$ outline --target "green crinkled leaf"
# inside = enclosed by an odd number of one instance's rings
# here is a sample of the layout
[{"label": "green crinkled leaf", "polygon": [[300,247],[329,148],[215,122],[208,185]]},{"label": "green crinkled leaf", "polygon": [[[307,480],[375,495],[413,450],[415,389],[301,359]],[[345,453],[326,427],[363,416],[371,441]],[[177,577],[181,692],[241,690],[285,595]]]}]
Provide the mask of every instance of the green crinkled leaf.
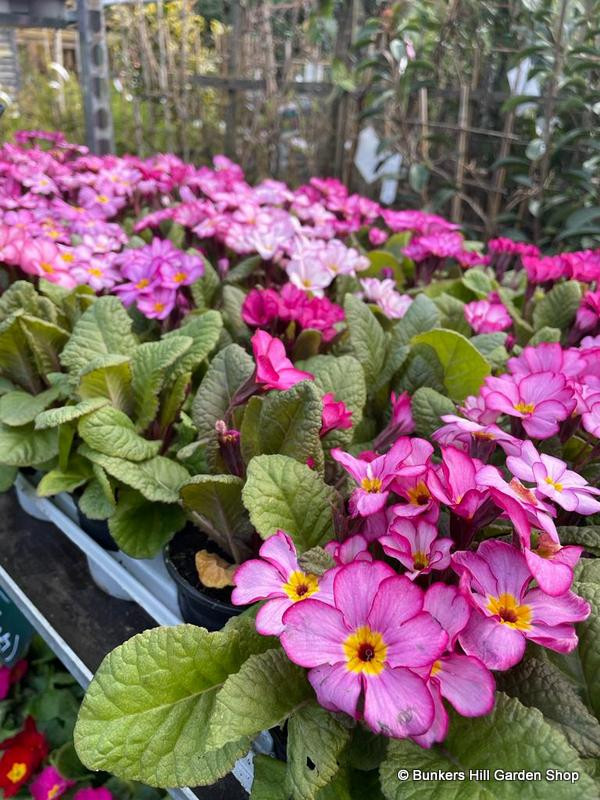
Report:
[{"label": "green crinkled leaf", "polygon": [[78,432],[81,438],[93,449],[110,456],[114,456],[131,461],[144,461],[157,455],[161,446],[161,441],[148,441],[136,433],[134,424],[124,413],[110,406],[105,406],[81,418],[78,423]]},{"label": "green crinkled leaf", "polygon": [[53,371],[60,371],[60,354],[69,339],[69,333],[57,324],[25,314],[19,318],[19,322],[34,358],[38,371],[43,374]]},{"label": "green crinkled leaf", "polygon": [[151,558],[158,554],[162,548],[185,523],[184,513],[177,505],[147,501],[138,491],[128,488],[119,490],[116,509],[109,520],[109,530],[122,551],[135,558]]},{"label": "green crinkled leaf", "polygon": [[412,413],[415,423],[417,433],[422,436],[428,437],[443,424],[441,417],[443,415],[456,413],[456,408],[453,402],[447,397],[428,387],[421,387],[413,394],[411,402]]},{"label": "green crinkled leaf", "polygon": [[[596,800],[597,792],[594,782],[584,770],[582,761],[560,731],[545,720],[537,709],[524,707],[517,699],[498,693],[494,711],[489,715],[476,718],[466,718],[452,713],[448,736],[442,745],[426,750],[406,740],[389,740],[387,756],[380,769],[381,784],[386,800],[513,800],[573,800],[575,790],[578,800]],[[581,772],[576,790],[570,782],[524,781],[500,781],[493,778],[495,769],[505,770],[539,770],[543,777],[546,769]],[[473,779],[460,781],[412,780],[400,781],[397,776],[399,768],[406,769],[411,776],[414,769],[428,770],[463,771],[468,776],[470,769],[490,769],[491,781]]]},{"label": "green crinkled leaf", "polygon": [[181,465],[176,462],[162,456],[156,456],[146,461],[134,462],[104,454],[91,448],[84,443],[79,448],[80,454],[102,467],[107,473],[123,483],[136,489],[147,499],[156,502],[177,503],[179,499],[179,488],[189,477],[188,471]]},{"label": "green crinkled leaf", "polygon": [[285,789],[286,764],[273,757],[258,754],[253,758],[254,771],[254,775],[250,797],[250,800],[289,800],[289,795]]},{"label": "green crinkled leaf", "polygon": [[254,361],[239,345],[231,344],[216,355],[201,383],[192,406],[192,418],[198,430],[199,438],[207,446],[207,461],[213,470],[224,466],[220,459],[215,431],[215,423],[219,420],[224,419],[229,408],[233,397],[242,384],[248,380],[254,371]]},{"label": "green crinkled leaf", "polygon": [[113,499],[109,498],[101,482],[96,478],[88,483],[79,499],[78,504],[83,514],[90,519],[95,520],[103,520],[107,519],[114,513],[116,506]]},{"label": "green crinkled leaf", "polygon": [[24,312],[16,310],[12,315],[0,323],[0,371],[3,377],[9,379],[16,384],[32,393],[38,393],[43,387],[33,356],[19,322],[19,318]]},{"label": "green crinkled leaf", "polygon": [[440,326],[446,329],[450,329],[458,332],[468,337],[471,331],[470,326],[466,320],[464,312],[465,303],[449,294],[444,293],[434,298],[434,302],[440,313]]},{"label": "green crinkled leaf", "polygon": [[37,492],[38,496],[43,497],[53,496],[62,492],[72,492],[79,487],[88,481],[93,475],[92,468],[89,462],[79,456],[75,455],[70,459],[66,469],[55,468],[46,473],[42,478],[37,487]]},{"label": "green crinkled leaf", "polygon": [[224,277],[223,281],[225,284],[234,283],[245,280],[247,278],[262,264],[262,258],[258,255],[254,255],[246,258],[240,262],[234,267],[228,270]]},{"label": "green crinkled leaf", "polygon": [[464,274],[462,278],[462,283],[479,299],[485,299],[495,287],[495,282],[490,279],[486,273],[479,269],[473,268],[469,268]]},{"label": "green crinkled leaf", "polygon": [[280,724],[314,694],[307,678],[305,670],[292,663],[282,649],[278,648],[250,656],[236,674],[231,674],[217,693],[207,736],[208,748],[217,749],[244,736],[255,736],[262,730]]},{"label": "green crinkled leaf", "polygon": [[444,384],[451,399],[457,402],[461,402],[469,395],[477,395],[485,377],[491,373],[490,365],[477,349],[462,335],[453,331],[441,329],[420,334],[413,339],[413,343],[428,345],[434,350],[444,370]]},{"label": "green crinkled leaf", "polygon": [[386,336],[376,317],[371,311],[366,304],[351,294],[345,296],[344,307],[352,348],[356,357],[363,367],[368,388],[372,386],[377,378],[385,362],[387,346]]},{"label": "green crinkled leaf", "polygon": [[554,327],[544,326],[533,335],[527,345],[534,346],[543,342],[560,342],[561,336],[561,332],[559,328]]},{"label": "green crinkled leaf", "polygon": [[295,363],[300,360],[312,358],[318,354],[322,341],[322,336],[321,332],[315,329],[307,328],[301,331],[294,344],[292,361]]},{"label": "green crinkled leaf", "polygon": [[131,331],[132,321],[119,299],[113,296],[99,297],[83,314],[75,326],[70,339],[61,354],[60,361],[66,369],[77,375],[96,357],[119,354],[131,356],[138,344]]},{"label": "green crinkled leaf", "polygon": [[[258,419],[243,423],[242,428],[242,452],[247,463],[255,455],[280,453],[291,457],[304,464],[312,458],[315,468],[322,470],[324,459],[319,433],[322,425],[322,401],[320,393],[311,381],[302,381],[286,391],[275,391],[268,394],[260,405],[260,414]],[[248,437],[249,425],[258,425]],[[251,413],[257,406],[253,405]]]},{"label": "green crinkled leaf", "polygon": [[342,717],[338,717],[320,706],[315,702],[311,702],[292,714],[288,723],[288,730],[286,787],[293,800],[314,800],[318,791],[329,783],[338,770],[340,753],[350,738],[350,727]]},{"label": "green crinkled leaf", "polygon": [[131,362],[129,356],[117,355],[99,356],[94,358],[81,370],[79,384],[78,393],[82,400],[104,397],[110,400],[111,405],[126,414],[133,415],[134,405],[134,397],[132,385]]},{"label": "green crinkled leaf", "polygon": [[472,337],[470,341],[488,361],[494,370],[504,370],[509,356],[505,346],[507,334],[502,332],[497,332],[486,334],[480,334]]},{"label": "green crinkled leaf", "polygon": [[[20,310],[29,315],[52,322],[56,322],[60,319],[58,309],[54,302],[38,292],[30,281],[18,280],[11,284],[0,297],[0,322],[9,317],[13,312]],[[44,282],[40,280],[40,290]]]},{"label": "green crinkled leaf", "polygon": [[242,488],[244,484],[243,479],[230,475],[196,475],[181,486],[180,493],[182,502],[185,509],[200,528],[238,563],[251,555],[249,544],[253,531],[247,512],[242,502]]},{"label": "green crinkled leaf", "polygon": [[250,337],[250,330],[243,320],[241,313],[242,306],[246,297],[245,292],[237,286],[227,285],[223,287],[222,297],[223,299],[223,306],[222,310],[226,327],[234,338],[239,339],[246,339]]},{"label": "green crinkled leaf", "polygon": [[14,466],[10,466],[0,463],[0,492],[6,492],[11,488],[16,478],[18,472],[18,468]]},{"label": "green crinkled leaf", "polygon": [[231,673],[236,673],[251,654],[259,653],[273,646],[273,640],[255,633],[253,620],[245,619],[221,632],[208,633],[205,629],[190,625],[156,628],[137,635],[115,649],[104,659],[88,689],[80,710],[75,732],[75,745],[81,761],[91,770],[105,770],[125,780],[138,780],[153,786],[169,787],[212,784],[229,772],[237,759],[249,749],[251,739],[243,737],[217,751],[207,750],[207,735],[217,693]]},{"label": "green crinkled leaf", "polygon": [[536,707],[543,713],[546,720],[557,723],[565,737],[581,756],[599,758],[600,754],[600,724],[585,706],[573,685],[551,662],[530,654],[516,666],[507,671],[496,673],[497,688],[510,696],[516,697],[523,705]]},{"label": "green crinkled leaf", "polygon": [[3,465],[23,467],[44,463],[58,455],[58,438],[56,430],[47,430],[39,431],[34,429],[33,423],[19,427],[11,427],[0,425],[0,460]]},{"label": "green crinkled leaf", "polygon": [[498,287],[497,292],[503,304],[507,309],[513,321],[518,344],[523,345],[529,341],[533,334],[533,328],[523,317],[513,299],[514,293],[504,287]]},{"label": "green crinkled leaf", "polygon": [[583,526],[561,526],[557,528],[561,544],[566,545],[579,545],[584,546],[585,550],[597,556],[600,556],[600,525],[587,525]]},{"label": "green crinkled leaf", "polygon": [[9,426],[21,426],[34,421],[39,413],[43,411],[62,395],[62,390],[60,386],[55,386],[36,395],[18,390],[0,396],[0,422]]},{"label": "green crinkled leaf", "polygon": [[352,413],[353,429],[335,431],[328,435],[326,442],[349,441],[353,430],[361,421],[366,400],[367,392],[364,372],[359,361],[351,355],[344,355],[337,357],[329,355],[317,355],[297,364],[298,368],[305,370],[314,375],[314,382],[323,394],[333,393],[337,402],[341,400]]},{"label": "green crinkled leaf", "polygon": [[439,312],[434,302],[427,295],[419,294],[414,300],[403,317],[399,321],[394,328],[394,332],[398,345],[408,345],[416,335],[440,326],[440,317]]},{"label": "green crinkled leaf", "polygon": [[159,422],[163,432],[171,424],[175,422],[181,414],[181,410],[187,397],[192,377],[191,372],[180,374],[174,382],[167,387],[163,392],[160,399],[160,405]]},{"label": "green crinkled leaf", "polygon": [[131,367],[132,385],[134,400],[134,416],[138,430],[143,431],[154,419],[158,410],[160,392],[167,378],[171,378],[171,366],[191,348],[193,341],[191,337],[179,336],[165,339],[155,342],[147,342],[138,346],[131,359]]},{"label": "green crinkled leaf", "polygon": [[579,283],[575,281],[567,281],[555,285],[536,305],[533,312],[533,321],[535,330],[538,331],[545,327],[552,327],[564,330],[568,328],[576,314],[581,298],[581,289]]},{"label": "green crinkled leaf", "polygon": [[219,287],[221,282],[218,274],[210,262],[197,251],[193,249],[186,251],[203,258],[205,270],[204,275],[190,286],[190,289],[194,303],[199,310],[206,310],[210,308],[215,298],[215,295]]},{"label": "green crinkled leaf", "polygon": [[35,418],[35,425],[36,429],[40,430],[57,427],[64,424],[78,419],[83,416],[99,409],[111,402],[107,398],[97,397],[82,401],[76,404],[50,409],[42,412]]},{"label": "green crinkled leaf", "polygon": [[572,590],[581,596],[591,604],[591,612],[590,617],[577,625],[579,641],[578,653],[586,683],[589,702],[596,717],[600,719],[600,682],[598,678],[600,671],[600,584],[587,582],[579,577]]},{"label": "green crinkled leaf", "polygon": [[407,390],[412,395],[419,387],[429,387],[441,392],[445,391],[444,380],[444,370],[434,350],[424,345],[416,345],[411,348],[409,359],[396,380],[393,388],[397,391]]},{"label": "green crinkled leaf", "polygon": [[169,340],[184,337],[192,338],[192,345],[177,361],[173,369],[168,373],[172,381],[185,374],[192,372],[207,358],[217,345],[223,328],[223,322],[220,314],[216,311],[211,310],[198,316],[190,316],[182,326],[165,335],[164,339]]},{"label": "green crinkled leaf", "polygon": [[336,564],[331,554],[321,547],[315,547],[306,551],[299,556],[298,562],[302,571],[319,576],[323,575],[328,569],[333,568]]},{"label": "green crinkled leaf", "polygon": [[262,455],[253,458],[248,467],[247,480],[242,493],[243,501],[250,514],[251,522],[263,538],[267,538],[278,530],[283,530],[289,534],[300,552],[325,543],[333,536],[332,511],[340,501],[338,493],[324,482],[321,477],[307,466],[283,455]]},{"label": "green crinkled leaf", "polygon": [[253,395],[248,401],[244,409],[244,413],[240,427],[240,445],[242,456],[246,464],[256,455],[261,454],[261,442],[260,419],[265,398],[263,396]]}]

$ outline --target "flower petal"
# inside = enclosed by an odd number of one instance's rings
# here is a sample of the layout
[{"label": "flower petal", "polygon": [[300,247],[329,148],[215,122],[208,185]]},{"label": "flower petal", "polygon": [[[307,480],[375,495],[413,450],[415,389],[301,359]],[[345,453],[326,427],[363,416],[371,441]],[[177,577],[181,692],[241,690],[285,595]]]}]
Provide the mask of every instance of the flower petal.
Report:
[{"label": "flower petal", "polygon": [[234,577],[235,587],[232,593],[231,600],[234,605],[242,605],[251,603],[261,599],[285,596],[282,587],[285,580],[275,566],[259,559],[252,559],[243,563],[235,572]]},{"label": "flower petal", "polygon": [[478,658],[457,654],[452,654],[439,660],[440,668],[433,679],[439,683],[442,694],[462,716],[471,717],[478,716],[490,713],[494,705],[495,695],[495,681],[491,673]]},{"label": "flower petal", "polygon": [[285,628],[282,619],[283,615],[292,604],[293,601],[287,597],[273,599],[268,601],[261,607],[256,616],[255,625],[258,632],[263,635],[270,635],[279,636]]},{"label": "flower petal", "polygon": [[288,656],[293,662],[305,667],[314,667],[324,664],[334,664],[345,660],[343,644],[350,632],[345,626],[342,614],[335,608],[320,601],[310,598],[294,604],[284,613],[283,620],[286,629],[281,636],[281,643]]},{"label": "flower petal", "polygon": [[522,633],[503,624],[492,618],[486,617],[474,611],[466,627],[459,635],[459,641],[466,654],[478,657],[489,669],[500,670],[505,670],[517,664],[523,656],[526,644],[526,639]]},{"label": "flower petal", "polygon": [[346,623],[349,629],[353,630],[367,623],[370,611],[379,590],[380,584],[387,578],[397,576],[393,569],[385,563],[378,561],[373,562],[355,561],[341,568],[334,579],[334,595],[337,608],[341,609]]},{"label": "flower petal", "polygon": [[308,674],[308,678],[316,693],[319,704],[331,711],[342,711],[353,717],[357,718],[357,705],[362,686],[360,675],[347,669],[345,664],[337,664],[333,666],[323,665],[311,670]]},{"label": "flower petal", "polygon": [[447,632],[450,640],[448,646],[453,647],[459,633],[467,625],[471,612],[471,608],[467,600],[462,595],[457,587],[441,583],[435,583],[426,591],[423,609],[431,614]]},{"label": "flower petal", "polygon": [[421,667],[433,663],[445,649],[448,642],[448,635],[437,621],[428,612],[422,612],[398,626],[395,621],[390,625],[393,618],[388,622],[390,626],[383,636],[387,647],[386,661],[393,667]]},{"label": "flower petal", "polygon": [[435,712],[433,698],[424,681],[414,673],[407,669],[388,669],[383,670],[379,675],[364,675],[365,685],[364,716],[365,722],[373,731],[396,738],[402,738],[425,733],[433,722]]}]

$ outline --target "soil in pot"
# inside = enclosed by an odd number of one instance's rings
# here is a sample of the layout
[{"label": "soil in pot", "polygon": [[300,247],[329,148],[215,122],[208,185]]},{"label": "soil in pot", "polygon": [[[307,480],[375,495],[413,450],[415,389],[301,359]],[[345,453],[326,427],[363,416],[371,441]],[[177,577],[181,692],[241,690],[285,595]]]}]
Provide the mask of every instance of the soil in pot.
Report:
[{"label": "soil in pot", "polygon": [[177,533],[166,547],[164,552],[166,566],[177,585],[179,605],[184,621],[204,627],[211,631],[220,630],[230,618],[241,613],[245,607],[231,605],[231,587],[217,589],[205,587],[200,581],[195,564],[195,556],[198,551],[203,549],[227,559],[227,555],[194,526],[189,524]]},{"label": "soil in pot", "polygon": [[119,550],[118,545],[110,533],[107,520],[94,520],[87,517],[80,509],[76,494],[74,498],[76,503],[79,526],[90,538],[107,551],[115,552]]}]

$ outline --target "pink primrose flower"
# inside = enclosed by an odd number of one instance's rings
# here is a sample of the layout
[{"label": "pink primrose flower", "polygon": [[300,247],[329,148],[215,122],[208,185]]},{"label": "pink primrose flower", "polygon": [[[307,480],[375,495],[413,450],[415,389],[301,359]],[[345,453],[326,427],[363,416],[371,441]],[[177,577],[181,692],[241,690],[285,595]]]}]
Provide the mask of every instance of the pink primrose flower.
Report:
[{"label": "pink primrose flower", "polygon": [[46,766],[29,786],[32,797],[36,800],[55,800],[63,795],[69,788],[75,784],[75,781],[66,779],[58,772],[54,766]]},{"label": "pink primrose flower", "polygon": [[303,380],[313,380],[314,376],[310,373],[296,369],[286,355],[283,343],[278,339],[271,336],[263,330],[257,330],[251,340],[256,367],[256,382],[266,389],[286,390]]},{"label": "pink primrose flower", "polygon": [[430,614],[423,611],[424,593],[420,588],[382,562],[355,561],[338,569],[333,581],[333,605],[311,598],[288,609],[283,618],[285,629],[280,638],[284,649],[293,662],[309,669],[308,677],[317,695],[318,702],[329,710],[344,712],[357,719],[361,717],[372,731],[397,738],[422,734],[432,725],[435,711],[431,695],[423,679],[412,669],[431,666],[444,650],[449,637]]},{"label": "pink primrose flower", "polygon": [[480,300],[467,303],[464,307],[464,313],[466,320],[473,330],[478,334],[482,334],[503,331],[512,326],[512,320],[506,308],[502,303],[494,302],[487,300]]},{"label": "pink primrose flower", "polygon": [[398,560],[409,571],[405,574],[412,580],[433,570],[446,569],[450,563],[450,556],[449,551],[453,544],[451,539],[438,537],[438,532],[436,526],[420,518],[413,521],[396,517],[390,526],[386,535],[379,538],[379,542],[387,555]]},{"label": "pink primrose flower", "polygon": [[320,432],[321,439],[333,430],[340,429],[348,429],[352,427],[352,411],[348,410],[343,401],[336,401],[334,393],[326,393],[323,397],[322,424]]},{"label": "pink primrose flower", "polygon": [[476,553],[465,551],[453,553],[452,566],[460,576],[461,590],[472,605],[473,612],[467,626],[459,635],[459,641],[466,654],[476,656],[490,669],[505,670],[519,662],[523,656],[527,639],[558,652],[567,653],[576,648],[578,640],[572,623],[587,619],[591,609],[587,602],[570,591],[554,598],[539,588],[529,589],[533,577],[523,554],[511,545],[500,541],[488,540],[480,544]]},{"label": "pink primrose flower", "polygon": [[576,405],[572,389],[567,385],[565,377],[561,374],[549,372],[539,372],[524,377],[504,375],[500,377],[487,377],[480,393],[488,408],[521,419],[524,430],[532,438],[546,439],[558,433],[559,423],[568,418],[575,409]]},{"label": "pink primrose flower", "polygon": [[331,591],[331,582],[333,575],[331,571],[320,578],[313,574],[304,572],[299,565],[294,544],[290,537],[281,530],[264,541],[259,551],[260,558],[244,562],[236,571],[234,577],[235,587],[232,593],[232,602],[237,605],[244,605],[264,599],[268,600],[259,611],[256,618],[256,628],[262,635],[280,635],[284,629],[282,618],[286,610],[295,603],[303,602],[310,597],[314,597],[325,602],[332,602]]}]

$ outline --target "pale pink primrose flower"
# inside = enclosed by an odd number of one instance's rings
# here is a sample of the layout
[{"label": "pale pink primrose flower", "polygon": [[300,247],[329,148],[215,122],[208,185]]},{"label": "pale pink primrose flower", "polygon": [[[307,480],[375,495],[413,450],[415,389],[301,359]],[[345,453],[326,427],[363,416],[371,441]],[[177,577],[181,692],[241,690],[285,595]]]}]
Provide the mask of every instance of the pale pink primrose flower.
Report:
[{"label": "pale pink primrose flower", "polygon": [[260,608],[256,618],[256,630],[263,635],[280,635],[284,629],[282,618],[286,610],[295,603],[302,602],[311,597],[327,602],[332,602],[331,590],[334,573],[330,571],[321,577],[303,571],[298,563],[295,546],[291,538],[281,530],[267,539],[261,546],[259,553],[260,558],[246,561],[236,571],[234,577],[235,588],[232,593],[232,602],[236,605],[245,605],[265,599],[269,601]]},{"label": "pale pink primrose flower", "polygon": [[412,670],[431,665],[444,651],[448,636],[430,614],[423,611],[424,593],[420,588],[382,562],[355,561],[337,569],[333,582],[333,606],[311,598],[290,607],[284,615],[281,643],[291,661],[309,669],[308,678],[316,693],[318,702],[328,710],[344,712],[355,718],[362,718],[371,730],[397,739],[424,733],[432,724],[434,717],[434,703],[424,681]]},{"label": "pale pink primrose flower", "polygon": [[171,312],[175,306],[176,298],[176,293],[174,290],[165,288],[155,288],[151,293],[139,295],[136,300],[138,310],[148,318],[165,319]]},{"label": "pale pink primrose flower", "polygon": [[452,566],[460,576],[461,590],[470,602],[474,611],[466,627],[459,635],[459,642],[466,653],[477,657],[490,669],[505,670],[519,662],[523,656],[528,639],[543,646],[561,653],[571,652],[577,646],[578,640],[573,624],[588,618],[591,608],[586,601],[569,591],[557,597],[551,597],[539,588],[528,589],[533,578],[523,554],[509,544],[489,539],[480,544],[476,553],[463,551],[452,554]]},{"label": "pale pink primrose flower", "polygon": [[600,512],[600,502],[591,495],[600,495],[600,489],[594,488],[581,476],[575,472],[568,469],[566,463],[560,459],[546,454],[539,454],[531,441],[527,441],[522,444],[521,453],[507,458],[507,467],[519,480],[536,483],[536,494],[545,496],[568,511],[573,511],[583,515],[590,515]]}]

